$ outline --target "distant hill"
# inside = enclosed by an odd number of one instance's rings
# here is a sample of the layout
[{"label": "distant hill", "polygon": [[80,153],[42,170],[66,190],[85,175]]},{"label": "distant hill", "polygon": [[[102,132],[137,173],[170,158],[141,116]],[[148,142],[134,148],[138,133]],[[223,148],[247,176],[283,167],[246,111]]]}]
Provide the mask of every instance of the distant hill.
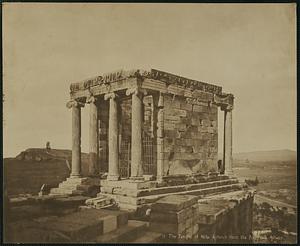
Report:
[{"label": "distant hill", "polygon": [[[245,161],[245,160],[261,162],[274,161],[296,161],[297,155],[296,151],[288,150],[274,150],[270,151],[258,151],[250,152],[234,153],[233,155],[233,159],[236,160],[241,160]],[[219,157],[220,159],[222,155],[220,153]]]},{"label": "distant hill", "polygon": [[[18,160],[32,160],[39,161],[55,159],[70,160],[72,155],[72,151],[71,150],[59,149],[51,149],[47,150],[46,148],[29,148],[17,155],[16,158]],[[87,153],[82,153],[82,159],[87,159],[88,157]]]}]

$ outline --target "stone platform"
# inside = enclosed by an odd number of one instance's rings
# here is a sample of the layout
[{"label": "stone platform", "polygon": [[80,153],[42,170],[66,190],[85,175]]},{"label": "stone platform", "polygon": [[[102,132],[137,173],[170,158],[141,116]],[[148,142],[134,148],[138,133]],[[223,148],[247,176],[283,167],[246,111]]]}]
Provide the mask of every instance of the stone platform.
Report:
[{"label": "stone platform", "polygon": [[100,180],[99,178],[81,177],[71,177],[59,184],[60,185],[56,188],[52,188],[50,191],[50,195],[76,195],[95,196],[99,191],[99,186]]},{"label": "stone platform", "polygon": [[252,219],[254,190],[247,189],[230,192],[198,199],[198,196],[188,195],[172,195],[162,198],[152,205],[150,217],[150,230],[156,232],[163,233],[162,238],[167,242],[193,241],[194,242],[232,242],[251,242],[252,230]]},{"label": "stone platform", "polygon": [[163,185],[155,181],[145,181],[123,180],[117,181],[101,180],[101,191],[98,195],[104,195],[113,199],[116,201],[121,209],[130,210],[139,210],[141,209],[145,212],[147,208],[148,208],[159,199],[163,197],[176,194],[179,195],[193,195],[198,197],[198,198],[214,194],[223,193],[232,191],[241,190],[243,186],[243,184],[239,182],[237,178],[224,175],[219,175],[217,176],[207,177],[207,178],[197,183],[178,185]]}]

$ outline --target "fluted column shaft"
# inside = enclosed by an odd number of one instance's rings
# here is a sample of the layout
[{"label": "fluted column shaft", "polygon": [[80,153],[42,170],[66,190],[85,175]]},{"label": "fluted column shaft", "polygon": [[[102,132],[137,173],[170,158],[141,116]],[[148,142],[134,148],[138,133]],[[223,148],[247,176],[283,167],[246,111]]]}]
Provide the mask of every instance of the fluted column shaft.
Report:
[{"label": "fluted column shaft", "polygon": [[142,164],[142,100],[140,96],[133,92],[132,97],[132,135],[131,142],[132,140],[131,155],[131,177],[134,178],[139,177],[143,175]]},{"label": "fluted column shaft", "polygon": [[108,142],[109,154],[108,159],[109,163],[108,172],[108,180],[119,180],[120,177],[119,172],[119,168],[118,147],[118,107],[116,99],[116,95],[115,93],[105,94],[105,100],[109,99],[109,123]]},{"label": "fluted column shaft", "polygon": [[160,93],[157,98],[155,96],[155,98],[157,102],[157,148],[157,181],[160,182],[162,181],[162,177],[164,176],[164,138],[163,134],[164,130],[164,97],[162,93]]},{"label": "fluted column shaft", "polygon": [[98,171],[98,167],[97,169],[98,163],[98,111],[95,98],[91,97],[89,101],[90,105],[90,113],[89,132],[89,174],[92,175],[96,175]]},{"label": "fluted column shaft", "polygon": [[230,175],[234,174],[233,173],[232,164],[232,110],[225,110],[224,113],[224,158],[223,156],[224,160],[225,170],[225,174]]},{"label": "fluted column shaft", "polygon": [[71,101],[67,103],[67,108],[72,108],[72,158],[71,177],[80,177],[81,175],[81,108],[83,104],[74,100]]},{"label": "fluted column shaft", "polygon": [[131,145],[131,179],[142,179],[143,172],[142,161],[142,134],[143,112],[143,94],[147,93],[139,88],[134,88],[132,89],[128,89],[126,93],[127,95],[131,94],[132,96],[132,118]]}]

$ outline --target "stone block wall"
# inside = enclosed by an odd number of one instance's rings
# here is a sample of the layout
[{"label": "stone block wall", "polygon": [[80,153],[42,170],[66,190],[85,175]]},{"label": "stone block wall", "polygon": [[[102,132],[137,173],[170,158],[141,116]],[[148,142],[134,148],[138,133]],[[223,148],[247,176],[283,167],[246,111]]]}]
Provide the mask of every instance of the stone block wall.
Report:
[{"label": "stone block wall", "polygon": [[[164,168],[164,175],[168,175],[198,173],[206,173],[212,171],[217,171],[218,135],[218,108],[214,105],[209,105],[213,95],[195,90],[192,97],[183,97],[178,96],[174,97],[169,94],[164,95],[163,138],[163,143],[162,156]],[[109,105],[108,101],[100,101],[99,114],[100,158],[99,163],[101,171],[108,171],[108,125]],[[129,97],[119,101],[119,144],[121,149],[121,141],[131,142],[131,98]],[[147,136],[154,139],[153,145],[155,145],[155,127],[157,124],[153,111],[153,99],[151,95],[144,97],[143,101],[144,105],[143,114],[143,137]],[[202,100],[194,102],[195,98]],[[154,146],[153,154],[156,150],[156,146]]]},{"label": "stone block wall", "polygon": [[217,171],[218,133],[218,111],[217,106],[213,105],[209,106],[209,98],[195,104],[192,103],[184,97],[176,97],[174,98],[170,95],[165,95],[164,100],[164,166],[165,174],[169,175],[178,174],[185,174],[199,172],[206,173],[210,171]]}]

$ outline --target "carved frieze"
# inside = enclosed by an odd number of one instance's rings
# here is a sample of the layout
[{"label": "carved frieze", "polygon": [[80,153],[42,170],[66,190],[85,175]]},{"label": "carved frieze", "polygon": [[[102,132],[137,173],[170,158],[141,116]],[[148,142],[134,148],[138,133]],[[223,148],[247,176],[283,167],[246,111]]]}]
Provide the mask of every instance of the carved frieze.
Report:
[{"label": "carved frieze", "polygon": [[166,85],[175,84],[181,86],[185,88],[190,88],[193,90],[197,89],[208,92],[216,94],[220,94],[222,90],[222,87],[221,87],[203,82],[194,80],[179,76],[169,73],[161,71],[155,69],[151,69],[151,72],[150,77],[153,79],[159,80],[164,82],[168,84]]},{"label": "carved frieze", "polygon": [[84,90],[89,88],[93,86],[104,84],[108,85],[111,83],[128,78],[132,78],[133,77],[137,78],[138,82],[142,82],[144,78],[148,78],[161,81],[167,84],[167,86],[173,84],[173,85],[188,89],[192,91],[196,90],[200,90],[206,92],[214,94],[221,94],[222,90],[222,87],[195,80],[189,79],[179,76],[158,70],[152,68],[150,71],[144,70],[135,69],[130,71],[119,70],[114,72],[103,74],[102,76],[98,76],[78,83],[72,83],[70,87],[71,94],[72,93],[79,90]]}]

